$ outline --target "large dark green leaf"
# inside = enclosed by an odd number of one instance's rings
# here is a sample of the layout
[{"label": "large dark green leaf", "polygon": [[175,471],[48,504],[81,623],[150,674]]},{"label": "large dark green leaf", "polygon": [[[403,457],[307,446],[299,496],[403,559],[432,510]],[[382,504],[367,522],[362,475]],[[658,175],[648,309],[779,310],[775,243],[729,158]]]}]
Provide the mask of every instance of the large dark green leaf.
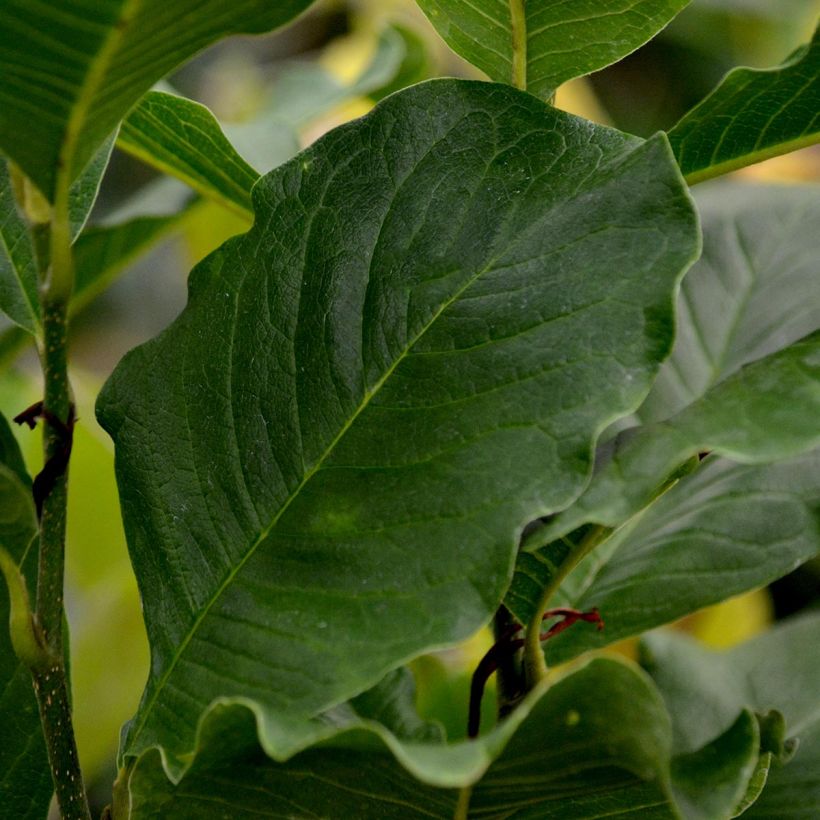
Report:
[{"label": "large dark green leaf", "polygon": [[16,205],[12,182],[7,163],[0,158],[0,309],[20,327],[35,335],[41,333],[41,322],[38,289],[38,271],[33,241],[26,222]]},{"label": "large dark green leaf", "polygon": [[711,94],[677,123],[668,134],[684,175],[691,184],[815,143],[820,138],[820,29],[817,29],[811,42],[800,48],[781,65],[767,70],[740,68],[732,70]]},{"label": "large dark green leaf", "polygon": [[696,200],[703,224],[703,255],[684,279],[677,307],[677,335],[672,357],[665,363],[639,415],[643,423],[668,418],[747,363],[769,355],[820,328],[820,290],[817,286],[817,248],[814,229],[820,222],[820,185],[758,185],[720,182],[697,189]]},{"label": "large dark green leaf", "polygon": [[740,465],[716,458],[708,459],[698,472],[688,475],[629,524],[621,529],[566,580],[558,600],[582,608],[599,607],[607,625],[601,633],[586,629],[569,630],[550,641],[548,656],[557,660],[640,633],[730,597],[764,585],[784,575],[820,552],[820,450],[771,465]]},{"label": "large dark green leaf", "polygon": [[619,60],[650,39],[686,6],[690,0],[608,0],[604,4],[596,0],[580,0],[570,3],[551,0],[417,0],[419,4],[443,38],[455,51],[498,82],[513,83],[514,63],[519,58],[526,67],[522,78],[528,91],[542,98],[547,98],[565,81],[593,72]]},{"label": "large dark green leaf", "polygon": [[202,194],[213,198],[242,215],[252,216],[250,192],[259,175],[237,152],[225,136],[213,115],[205,106],[179,96],[157,91],[152,91],[145,95],[123,123],[118,140],[118,146],[154,166],[181,179]]},{"label": "large dark green leaf", "polygon": [[31,0],[9,0],[0,7],[0,55],[4,81],[0,87],[0,146],[51,200],[54,196],[57,171],[62,166],[69,182],[74,180],[134,103],[161,77],[215,40],[234,33],[259,33],[285,24],[311,4],[309,0],[239,0],[228,5],[220,0],[166,2],[162,0],[66,0],[58,4],[45,4]]},{"label": "large dark green leaf", "polygon": [[140,758],[130,775],[131,817],[211,818],[223,816],[226,806],[239,815],[366,817],[393,818],[453,818],[459,793],[451,786],[473,783],[469,816],[560,818],[567,820],[600,818],[637,809],[653,820],[677,817],[668,793],[669,724],[658,695],[642,676],[623,664],[610,660],[598,660],[524,702],[512,718],[478,741],[449,745],[401,741],[370,720],[355,731],[350,727],[284,764],[275,764],[260,751],[252,718],[236,709],[213,713],[204,724],[196,759],[178,785],[168,781],[155,751]]},{"label": "large dark green leaf", "polygon": [[616,527],[647,505],[663,481],[690,458],[704,451],[712,451],[745,463],[766,463],[808,451],[820,445],[820,330],[802,341],[743,368],[667,421],[628,430],[617,437],[612,447],[599,449],[594,476],[589,486],[579,500],[546,526],[540,535],[543,539],[554,540],[587,523]]},{"label": "large dark green leaf", "polygon": [[637,406],[670,342],[671,299],[677,280],[699,249],[694,213],[663,137],[643,142],[566,115],[506,86],[435,80],[389,97],[370,115],[335,131],[255,185],[255,228],[208,257],[191,275],[189,307],[164,335],[126,357],[100,396],[98,414],[117,445],[118,476],[129,544],[142,591],[154,663],[145,698],[125,740],[128,755],[160,743],[174,755],[190,749],[197,718],[218,695],[244,696],[269,715],[309,716],[364,689],[397,663],[426,649],[463,638],[491,616],[508,582],[520,529],[526,521],[567,504],[586,480],[593,437],[607,422]]},{"label": "large dark green leaf", "polygon": [[[0,737],[0,813],[7,817],[41,820],[46,816],[52,792],[52,781],[40,724],[39,713],[28,669],[18,661],[13,649],[9,633],[9,600],[6,585],[0,575]],[[22,457],[4,417],[0,416],[0,440],[2,447],[0,470],[0,544],[23,568],[30,590],[34,589],[36,574],[36,550],[29,549],[37,533],[37,524],[28,477],[23,466]]]},{"label": "large dark green leaf", "polygon": [[648,636],[643,643],[645,662],[659,687],[673,717],[674,747],[680,750],[695,748],[708,738],[724,730],[743,707],[751,708],[761,714],[776,710],[784,716],[786,735],[799,741],[790,760],[789,744],[777,754],[773,754],[767,782],[760,798],[743,816],[751,818],[816,818],[820,809],[820,717],[817,694],[820,689],[820,659],[814,649],[820,640],[820,615],[815,613],[792,619],[776,626],[770,631],[726,652],[713,652],[681,635],[662,632]]}]

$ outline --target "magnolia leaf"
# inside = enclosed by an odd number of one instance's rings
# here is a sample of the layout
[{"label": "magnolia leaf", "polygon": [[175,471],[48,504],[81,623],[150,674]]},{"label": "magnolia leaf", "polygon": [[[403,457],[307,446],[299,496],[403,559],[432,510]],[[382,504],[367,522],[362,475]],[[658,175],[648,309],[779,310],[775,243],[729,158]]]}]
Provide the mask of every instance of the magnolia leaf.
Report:
[{"label": "magnolia leaf", "polygon": [[32,334],[37,335],[41,334],[41,319],[39,299],[37,262],[32,238],[25,219],[18,209],[7,162],[0,158],[0,309],[20,327]]},{"label": "magnolia leaf", "polygon": [[213,114],[203,105],[183,97],[152,90],[142,98],[123,123],[118,140],[119,147],[149,164],[180,179],[205,196],[210,197],[243,216],[252,217],[250,190],[260,175],[237,152],[225,136]]},{"label": "magnolia leaf", "polygon": [[687,181],[692,184],[816,143],[820,137],[820,27],[810,42],[800,48],[781,65],[771,69],[738,68],[729,72],[714,91],[676,124],[669,132],[669,139]]},{"label": "magnolia leaf", "polygon": [[116,130],[100,146],[96,151],[81,174],[75,179],[69,190],[69,215],[71,236],[74,240],[85,226],[98,195],[101,182],[106,169],[108,165],[116,138]]},{"label": "magnolia leaf", "polygon": [[496,81],[515,84],[544,99],[549,98],[558,86],[571,79],[588,74],[620,60],[649,40],[666,25],[688,4],[689,0],[609,0],[605,3],[586,0],[569,3],[557,0],[418,0],[419,5],[451,48]]},{"label": "magnolia leaf", "polygon": [[147,752],[133,767],[128,785],[132,818],[164,816],[207,818],[221,816],[227,802],[234,811],[276,813],[285,816],[319,816],[405,818],[453,818],[459,796],[454,784],[473,785],[469,799],[471,816],[536,816],[540,818],[593,818],[641,807],[643,816],[655,819],[677,817],[668,792],[669,723],[658,695],[642,675],[619,661],[600,659],[525,700],[510,718],[479,740],[449,745],[401,741],[374,721],[359,721],[360,728],[343,727],[316,748],[308,749],[282,765],[269,760],[259,747],[251,714],[225,708],[206,717],[193,764],[177,784],[168,781],[156,751]]},{"label": "magnolia leaf", "polygon": [[687,820],[719,820],[732,817],[738,805],[746,794],[750,783],[756,772],[759,755],[760,733],[757,720],[751,711],[745,709],[725,732],[698,750],[677,756],[672,760],[672,791]]},{"label": "magnolia leaf", "polygon": [[588,477],[591,444],[601,427],[638,405],[670,344],[672,298],[678,278],[699,250],[694,213],[663,135],[644,142],[559,112],[505,85],[446,80],[422,84],[385,99],[370,115],[332,132],[254,187],[255,226],[208,257],[191,275],[189,307],[163,335],[126,356],[100,395],[97,414],[115,441],[126,532],[144,603],[154,663],[144,700],[125,737],[128,757],[159,743],[174,757],[190,750],[198,717],[219,696],[246,697],[265,713],[307,718],[362,691],[409,656],[465,638],[492,615],[507,585],[521,528],[527,521],[568,504]]},{"label": "magnolia leaf", "polygon": [[762,586],[786,574],[820,552],[817,518],[820,507],[820,450],[770,465],[738,465],[715,457],[706,460],[700,470],[685,477],[577,567],[564,584],[561,602],[584,609],[598,606],[606,623],[605,630],[568,630],[549,642],[547,656],[555,661],[649,630],[737,594]]},{"label": "magnolia leaf", "polygon": [[[29,671],[17,658],[12,647],[9,631],[9,592],[0,574],[0,724],[3,740],[0,744],[0,805],[5,816],[39,820],[46,816],[53,789],[50,770],[40,723],[39,712]],[[0,440],[2,447],[0,470],[0,546],[21,566],[30,591],[34,590],[36,582],[36,549],[30,549],[38,530],[30,486],[31,482],[23,467],[22,456],[4,417],[0,416]]]},{"label": "magnolia leaf", "polygon": [[66,0],[55,6],[29,0],[9,0],[0,7],[0,51],[4,56],[4,81],[0,90],[0,147],[28,175],[47,198],[53,201],[59,168],[70,183],[74,181],[127,112],[156,81],[203,48],[224,36],[240,33],[261,33],[285,24],[310,5],[310,0],[239,0],[228,7],[220,0],[169,2],[153,0],[137,3],[126,0],[100,0],[91,4],[77,0]]},{"label": "magnolia leaf", "polygon": [[820,804],[820,715],[817,710],[817,693],[820,688],[820,661],[813,649],[820,639],[820,614],[810,613],[778,624],[768,632],[726,652],[714,652],[682,635],[662,631],[643,639],[644,662],[661,690],[673,719],[675,749],[692,748],[730,724],[740,708],[750,708],[761,714],[776,710],[783,716],[787,733],[793,739],[791,753],[779,756],[764,744],[760,749],[772,755],[767,781],[758,800],[742,816],[752,818],[781,818],[787,810],[789,817],[809,819],[817,816]]},{"label": "magnolia leaf", "polygon": [[684,280],[677,306],[677,335],[672,357],[665,363],[638,417],[644,422],[667,419],[744,365],[775,352],[820,328],[820,290],[817,286],[815,227],[820,221],[820,188],[816,185],[759,185],[719,182],[697,190],[696,199],[703,226],[703,254]]},{"label": "magnolia leaf", "polygon": [[766,463],[805,452],[820,445],[820,426],[816,423],[820,412],[820,330],[805,339],[768,357],[746,366],[669,420],[628,430],[618,436],[611,447],[599,449],[594,476],[586,491],[574,505],[559,515],[538,533],[540,539],[554,540],[589,522],[614,528],[647,505],[663,481],[691,457],[705,451],[713,451],[743,463]]}]

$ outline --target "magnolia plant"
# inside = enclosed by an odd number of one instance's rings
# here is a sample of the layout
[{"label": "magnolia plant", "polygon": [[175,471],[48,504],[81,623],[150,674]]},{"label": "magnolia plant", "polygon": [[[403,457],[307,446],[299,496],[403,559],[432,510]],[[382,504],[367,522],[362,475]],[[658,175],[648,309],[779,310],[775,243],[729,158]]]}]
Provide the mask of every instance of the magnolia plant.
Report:
[{"label": "magnolia plant", "polygon": [[[332,130],[291,159],[274,149],[310,103],[300,96],[261,127],[256,159],[241,149],[249,134],[223,128],[203,105],[152,86],[195,53],[228,34],[266,32],[290,23],[311,1],[7,0],[0,5],[0,306],[11,321],[0,339],[4,358],[33,339],[45,377],[42,398],[12,420],[44,432],[44,465],[32,480],[8,422],[0,424],[0,562],[7,584],[0,603],[11,628],[0,633],[0,815],[42,819],[54,792],[63,818],[90,817],[72,725],[63,601],[67,485],[76,415],[67,367],[67,321],[155,239],[209,198],[234,211],[248,226],[193,268],[186,308],[163,333],[123,357],[97,399],[97,417],[114,442],[122,514],[151,648],[151,669],[139,708],[122,732],[111,817],[600,818],[817,817],[820,813],[819,616],[805,614],[721,654],[672,632],[644,635],[638,663],[595,651],[776,579],[820,553],[820,289],[817,281],[820,196],[817,186],[703,182],[820,139],[820,41],[817,36],[773,69],[737,68],[668,132],[642,139],[563,112],[552,105],[558,86],[618,61],[666,27],[688,0],[418,0],[445,43],[491,80],[414,80],[411,32],[388,29],[354,91],[324,82],[326,108],[350,92],[383,98],[369,114]],[[114,144],[194,188],[199,196],[170,215],[98,228],[85,225]],[[475,668],[466,732],[450,738],[417,711],[411,659],[459,643],[489,623],[496,641]],[[498,719],[481,710],[483,689],[495,673]]]}]

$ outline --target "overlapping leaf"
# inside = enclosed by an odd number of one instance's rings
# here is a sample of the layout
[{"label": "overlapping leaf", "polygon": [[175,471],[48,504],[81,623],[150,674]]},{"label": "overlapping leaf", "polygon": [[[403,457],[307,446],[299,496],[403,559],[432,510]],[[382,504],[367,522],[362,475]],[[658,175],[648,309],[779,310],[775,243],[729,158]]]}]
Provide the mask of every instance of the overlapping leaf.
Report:
[{"label": "overlapping leaf", "polygon": [[595,818],[640,807],[642,816],[655,819],[677,817],[668,789],[669,723],[657,694],[635,670],[613,660],[597,660],[546,691],[535,692],[505,723],[477,741],[449,745],[413,742],[367,719],[341,726],[318,748],[307,750],[282,765],[274,763],[260,751],[251,715],[223,706],[205,721],[195,762],[176,786],[167,780],[155,752],[141,758],[130,774],[131,817],[135,820],[163,813],[169,816],[207,818],[220,816],[228,803],[233,811],[277,813],[288,816],[325,815],[331,805],[336,816],[395,818],[452,818],[459,796],[454,786],[474,784],[470,798],[471,816],[536,816],[540,818]]},{"label": "overlapping leaf", "polygon": [[[606,622],[606,630],[568,630],[549,643],[548,657],[557,660],[643,632],[730,597],[767,584],[820,553],[820,534],[816,523],[820,508],[820,451],[768,465],[739,465],[717,458],[708,459],[698,471],[687,476],[583,562],[568,578],[555,602],[584,608],[599,607]],[[515,605],[521,617],[529,617],[528,596],[523,594]],[[538,572],[538,561],[527,566],[532,573]]]},{"label": "overlapping leaf", "polygon": [[453,49],[496,81],[513,83],[514,63],[518,58],[524,62],[526,89],[542,98],[548,98],[561,83],[602,68],[621,59],[650,39],[686,6],[690,0],[610,0],[603,4],[595,0],[580,0],[571,3],[551,0],[481,0],[417,0],[419,4],[443,38]]},{"label": "overlapping leaf", "polygon": [[[14,654],[9,633],[9,601],[7,588],[0,575],[0,730],[3,740],[0,744],[0,805],[5,816],[41,820],[46,815],[52,792],[51,776],[30,674]],[[36,552],[29,549],[38,529],[30,488],[30,479],[26,473],[21,456],[5,418],[0,417],[0,544],[14,560],[22,563],[31,590],[36,577]]]},{"label": "overlapping leaf", "polygon": [[567,504],[586,478],[591,442],[604,424],[638,404],[670,341],[670,308],[675,282],[699,249],[693,211],[663,138],[641,142],[566,115],[508,87],[440,80],[389,97],[370,116],[337,130],[254,187],[256,225],[246,236],[230,241],[193,272],[188,309],[162,337],[126,357],[100,396],[99,416],[116,441],[119,481],[129,543],[142,591],[155,663],[145,698],[125,740],[128,756],[160,743],[174,756],[190,749],[198,716],[220,695],[242,696],[270,715],[310,716],[364,689],[408,656],[465,636],[489,617],[507,584],[520,528],[528,519]]},{"label": "overlapping leaf", "polygon": [[820,29],[817,29],[810,43],[800,48],[781,65],[767,70],[737,68],[730,72],[713,92],[674,126],[668,134],[683,173],[691,184],[820,141]]},{"label": "overlapping leaf", "polygon": [[673,717],[675,749],[690,749],[729,726],[739,710],[747,706],[760,714],[775,710],[784,716],[787,736],[798,741],[773,752],[767,782],[758,800],[743,816],[753,818],[777,818],[785,816],[808,819],[815,817],[820,809],[820,714],[817,709],[817,693],[820,688],[820,665],[816,651],[812,651],[820,638],[820,616],[809,614],[780,624],[767,633],[723,654],[710,651],[683,636],[660,632],[644,639],[645,661],[661,691]]},{"label": "overlapping leaf", "polygon": [[70,0],[49,6],[32,0],[9,0],[0,9],[0,49],[4,81],[0,90],[0,148],[19,165],[49,199],[54,196],[57,170],[64,167],[69,182],[75,179],[133,104],[159,79],[200,50],[223,36],[238,33],[259,33],[285,24],[311,4],[309,0],[282,0],[273,4],[264,0],[240,0],[227,6],[219,0],[168,2],[161,0]]},{"label": "overlapping leaf", "polygon": [[145,95],[123,123],[117,144],[124,150],[181,179],[202,194],[214,198],[243,215],[252,213],[250,191],[259,175],[237,152],[225,136],[213,115],[205,106],[179,96],[158,91],[152,91]]}]

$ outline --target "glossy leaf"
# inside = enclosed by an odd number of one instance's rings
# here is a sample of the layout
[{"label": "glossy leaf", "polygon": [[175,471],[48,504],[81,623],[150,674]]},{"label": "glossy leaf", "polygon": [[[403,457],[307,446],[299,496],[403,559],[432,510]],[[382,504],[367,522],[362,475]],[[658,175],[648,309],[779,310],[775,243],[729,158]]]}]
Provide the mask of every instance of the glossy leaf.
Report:
[{"label": "glossy leaf", "polygon": [[554,540],[589,522],[615,528],[647,505],[663,482],[691,457],[710,451],[744,463],[764,463],[799,454],[820,446],[820,351],[820,330],[805,339],[768,357],[746,366],[667,421],[628,430],[617,437],[612,448],[599,449],[594,476],[587,490],[571,508],[560,514],[539,533],[540,538]]},{"label": "glossy leaf", "polygon": [[648,682],[631,668],[612,660],[598,660],[525,701],[512,717],[486,737],[454,745],[401,743],[376,724],[363,724],[358,731],[346,730],[281,765],[268,760],[259,750],[253,721],[238,711],[215,713],[204,724],[199,750],[191,768],[176,786],[168,781],[154,752],[142,757],[130,775],[131,818],[151,817],[162,811],[177,817],[219,817],[227,804],[248,814],[261,811],[289,816],[326,816],[330,809],[338,817],[453,818],[459,792],[441,787],[445,775],[451,784],[475,782],[470,800],[471,816],[592,819],[638,807],[652,820],[676,817],[668,792],[669,725],[659,698]]},{"label": "glossy leaf", "polygon": [[138,3],[127,0],[66,0],[57,6],[24,0],[8,0],[0,9],[0,43],[4,80],[0,93],[0,148],[19,165],[49,199],[54,197],[57,167],[65,167],[68,181],[75,180],[124,115],[157,80],[215,40],[236,33],[260,33],[285,24],[311,4],[309,0],[239,0],[227,7],[219,0],[169,2],[154,0]]},{"label": "glossy leaf", "polygon": [[582,563],[564,584],[562,600],[584,609],[598,606],[607,624],[604,631],[572,629],[550,641],[548,655],[555,661],[640,633],[730,597],[770,583],[820,553],[817,518],[820,507],[820,450],[771,465],[740,465],[710,457],[696,473],[688,475]]},{"label": "glossy leaf", "polygon": [[85,168],[75,180],[69,189],[69,215],[71,235],[73,240],[77,237],[85,226],[98,195],[101,182],[108,165],[116,137],[116,131],[106,139],[95,152]]},{"label": "glossy leaf", "polygon": [[25,219],[17,207],[11,177],[7,163],[0,158],[0,309],[20,327],[35,335],[41,333],[41,320],[38,290],[38,277],[37,264],[33,242]]},{"label": "glossy leaf", "polygon": [[188,309],[160,338],[128,355],[103,390],[97,412],[117,446],[118,479],[132,559],[140,579],[154,663],[144,702],[125,739],[128,756],[159,742],[175,756],[191,748],[197,718],[217,696],[251,698],[267,715],[310,716],[361,691],[405,658],[465,637],[489,618],[507,585],[521,525],[569,502],[585,481],[596,431],[638,404],[670,342],[670,301],[678,279],[699,249],[693,211],[663,137],[642,142],[566,115],[506,86],[435,80],[390,97],[370,115],[335,131],[254,186],[256,222],[249,234],[230,241],[193,271]]},{"label": "glossy leaf", "polygon": [[[41,820],[46,816],[53,788],[30,672],[17,660],[12,647],[9,632],[9,603],[7,587],[0,575],[0,733],[3,739],[0,745],[0,805],[4,816],[34,820]],[[29,588],[33,591],[36,580],[36,551],[29,548],[38,530],[29,480],[22,465],[22,458],[5,419],[0,415],[0,438],[4,450],[0,468],[0,545],[18,562],[22,564]]]},{"label": "glossy leaf", "polygon": [[816,185],[760,185],[720,182],[696,189],[696,200],[703,224],[703,254],[683,281],[677,308],[677,335],[672,357],[664,364],[652,390],[638,413],[644,423],[668,418],[744,365],[775,352],[820,328],[820,290],[817,286],[815,227],[820,221],[820,188]]},{"label": "glossy leaf", "polygon": [[788,754],[773,757],[766,784],[759,798],[743,816],[751,818],[814,818],[820,808],[820,717],[817,710],[817,693],[820,689],[820,663],[814,648],[820,638],[820,616],[812,613],[780,623],[768,632],[726,652],[715,653],[681,635],[658,633],[646,637],[643,642],[645,662],[662,693],[673,718],[675,748],[684,749],[698,745],[704,738],[719,732],[733,720],[739,709],[750,708],[762,714],[775,709],[784,716],[787,736],[798,741],[791,760]]},{"label": "glossy leaf", "polygon": [[820,141],[820,29],[816,29],[812,41],[800,48],[781,65],[771,69],[738,68],[731,71],[711,94],[677,123],[669,133],[669,138],[687,181],[692,184]]},{"label": "glossy leaf", "polygon": [[649,40],[666,25],[688,4],[689,0],[606,0],[580,0],[570,3],[558,0],[484,0],[418,0],[419,5],[451,48],[496,81],[512,84],[517,51],[526,64],[525,88],[545,100],[565,81],[588,74],[620,60]]},{"label": "glossy leaf", "polygon": [[259,175],[237,152],[225,136],[213,114],[203,105],[176,95],[152,90],[142,98],[123,123],[118,140],[118,146],[149,164],[184,181],[201,194],[212,198],[243,215],[252,215],[250,192]]}]

